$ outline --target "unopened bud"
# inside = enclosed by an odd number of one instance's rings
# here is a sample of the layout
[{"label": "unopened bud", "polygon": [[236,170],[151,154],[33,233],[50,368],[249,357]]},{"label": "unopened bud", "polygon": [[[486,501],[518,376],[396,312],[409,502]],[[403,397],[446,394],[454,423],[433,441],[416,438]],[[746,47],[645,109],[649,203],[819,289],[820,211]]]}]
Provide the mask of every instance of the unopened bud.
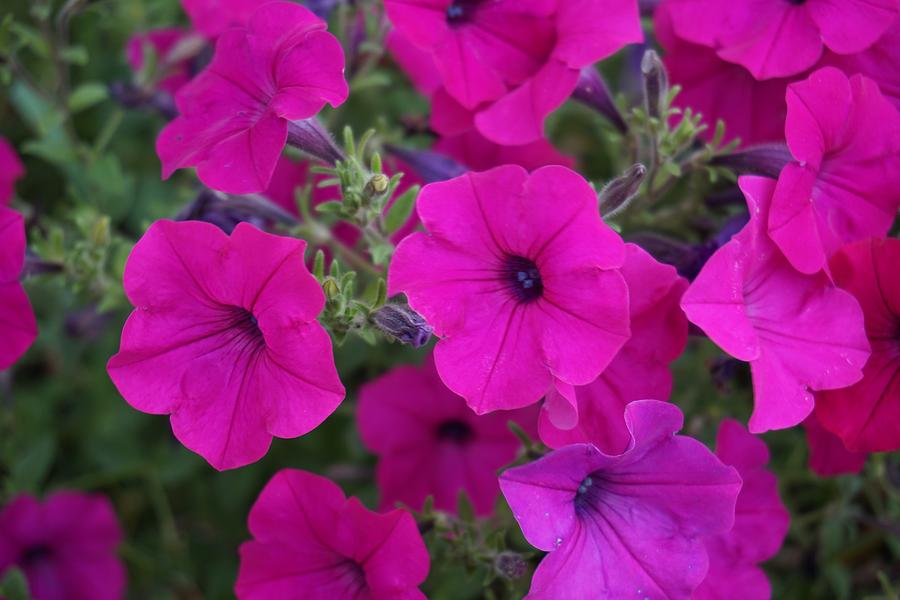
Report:
[{"label": "unopened bud", "polygon": [[328,301],[332,301],[336,299],[340,296],[340,290],[339,286],[334,278],[329,277],[323,282],[322,286],[323,290]]},{"label": "unopened bud", "polygon": [[448,180],[464,174],[467,169],[461,164],[449,157],[435,152],[410,149],[391,145],[385,146],[389,153],[403,161],[426,183],[430,183]]},{"label": "unopened bud", "polygon": [[370,198],[382,195],[388,190],[390,183],[390,179],[387,175],[379,173],[371,176],[365,186],[365,194]]},{"label": "unopened bud", "polygon": [[494,562],[494,568],[497,574],[501,577],[510,580],[520,579],[527,572],[527,564],[520,554],[509,551],[504,551],[497,555]]},{"label": "unopened bud", "polygon": [[764,176],[777,179],[785,165],[794,160],[793,156],[785,143],[771,143],[752,146],[742,150],[713,158],[711,164],[729,168],[739,175],[751,174]]},{"label": "unopened bud", "polygon": [[597,70],[592,66],[587,66],[582,69],[575,89],[572,94],[572,98],[584,104],[600,113],[623,134],[627,131],[627,125],[613,100],[606,84]]},{"label": "unopened bud", "polygon": [[427,323],[423,317],[406,305],[400,304],[387,304],[372,313],[371,320],[379,330],[402,343],[411,345],[416,348],[424,346],[429,340],[433,331],[432,327]]},{"label": "unopened bud", "polygon": [[648,50],[644,53],[641,63],[641,70],[643,79],[645,110],[650,117],[658,118],[662,115],[669,90],[669,83],[667,71],[658,54],[653,50]]},{"label": "unopened bud", "polygon": [[325,129],[317,118],[312,118],[288,122],[288,134],[287,143],[292,146],[330,165],[334,165],[337,161],[344,160],[345,156],[335,143],[331,135]]},{"label": "unopened bud", "polygon": [[639,163],[634,165],[621,176],[608,183],[601,191],[599,197],[599,205],[601,214],[606,217],[612,216],[616,212],[627,205],[630,200],[636,195],[647,173],[646,167]]}]

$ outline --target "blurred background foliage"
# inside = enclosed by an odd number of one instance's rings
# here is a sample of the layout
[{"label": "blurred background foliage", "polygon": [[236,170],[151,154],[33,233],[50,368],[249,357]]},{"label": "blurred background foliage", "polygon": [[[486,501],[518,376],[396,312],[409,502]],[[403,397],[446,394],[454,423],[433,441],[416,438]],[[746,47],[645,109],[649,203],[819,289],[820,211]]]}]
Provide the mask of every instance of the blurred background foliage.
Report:
[{"label": "blurred background foliage", "polygon": [[[0,374],[0,505],[22,491],[42,495],[64,487],[103,493],[112,497],[127,536],[121,552],[129,570],[129,599],[232,598],[239,543],[247,538],[246,515],[261,488],[274,472],[288,466],[327,475],[371,507],[375,505],[374,460],[364,451],[356,432],[352,408],[359,385],[399,363],[420,361],[422,353],[382,342],[374,348],[353,337],[335,353],[349,399],[319,429],[297,440],[275,440],[271,451],[258,464],[220,474],[174,440],[166,418],[138,413],[122,400],[106,375],[105,362],[117,350],[119,332],[129,309],[121,288],[121,271],[130,248],[154,219],[175,216],[199,191],[191,171],[178,172],[170,181],[161,181],[153,142],[165,119],[152,111],[122,107],[109,94],[109,84],[132,79],[123,48],[131,34],[155,28],[188,24],[177,0],[3,0],[0,10],[0,133],[16,146],[28,172],[19,183],[14,207],[26,214],[34,269],[26,284],[41,326],[38,341],[14,369]],[[872,456],[862,475],[820,479],[807,470],[807,447],[801,428],[766,435],[783,497],[792,514],[791,531],[780,554],[766,565],[776,598],[896,598],[900,580],[900,461],[897,456]],[[329,128],[378,129],[378,140],[427,147],[427,104],[381,51],[377,37],[351,55],[351,98],[341,109],[323,114]],[[695,338],[676,366],[675,400],[686,413],[686,432],[712,445],[720,418],[733,415],[745,422],[752,404],[748,372],[723,360],[721,353],[710,342]],[[577,157],[580,171],[600,185],[633,162],[619,133],[585,107],[570,103],[550,119],[548,132],[560,149]],[[489,598],[482,583],[491,576],[489,564],[467,561],[433,530],[427,535],[433,558],[432,572],[424,590],[434,600]],[[642,50],[632,49],[607,62],[603,69],[622,106],[636,106],[640,87],[636,69]],[[355,6],[341,5],[331,19],[332,31],[348,44],[357,9],[376,21],[380,10],[375,0],[357,1]],[[528,551],[504,507],[500,507],[495,525],[511,526],[505,542]],[[702,240],[709,231],[680,222],[682,239]],[[676,195],[708,193],[690,181],[671,192]],[[502,593],[519,598],[527,588],[527,576]],[[714,189],[728,189],[729,182],[718,182]]]}]

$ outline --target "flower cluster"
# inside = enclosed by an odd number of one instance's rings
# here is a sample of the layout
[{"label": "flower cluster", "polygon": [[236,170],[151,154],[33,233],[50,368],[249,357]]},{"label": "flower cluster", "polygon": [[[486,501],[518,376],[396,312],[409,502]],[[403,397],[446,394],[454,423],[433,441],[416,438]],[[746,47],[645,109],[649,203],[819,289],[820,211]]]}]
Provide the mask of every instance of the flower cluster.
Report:
[{"label": "flower cluster", "polygon": [[[329,421],[355,422],[358,440],[322,434],[374,458],[345,482],[338,468],[328,474],[379,509],[373,512],[331,480],[304,470],[278,469],[251,507],[234,590],[238,599],[424,599],[432,560],[448,547],[468,567],[490,565],[488,584],[522,581],[531,599],[634,598],[722,599],[771,597],[772,587],[760,565],[779,553],[790,523],[762,432],[805,426],[811,470],[822,476],[860,472],[870,453],[900,451],[900,241],[892,236],[900,203],[900,6],[896,0],[679,0],[652,2],[655,37],[665,58],[648,51],[637,71],[625,55],[622,82],[640,76],[644,106],[621,112],[626,93],[613,99],[596,64],[644,38],[638,0],[394,0],[348,3],[337,20],[355,34],[340,39],[328,30],[328,7],[284,0],[181,0],[192,26],[137,33],[125,48],[135,87],[110,88],[124,105],[152,105],[169,118],[155,142],[164,180],[180,169],[195,168],[194,199],[176,218],[153,221],[122,261],[123,304],[130,312],[106,372],[124,401],[139,412],[168,416],[174,438],[218,471],[242,468],[266,458],[274,438],[298,439]],[[123,535],[106,497],[62,491],[44,501],[18,494],[0,512],[0,572],[19,570],[36,600],[122,598],[127,576],[115,553]],[[12,367],[37,337],[37,324],[20,279],[27,274],[25,217],[8,206],[25,169],[10,145],[0,138],[0,371]],[[692,404],[674,390],[673,363],[705,344],[730,356],[722,380],[748,362],[754,403],[746,427],[716,407],[716,452],[681,431]],[[404,139],[393,130],[356,137],[340,112],[318,118],[325,106],[340,107],[375,65],[398,66],[428,104],[430,115]],[[569,98],[581,99],[605,114],[621,162],[601,178],[545,138],[545,122]],[[697,417],[686,430],[703,440],[711,420]],[[341,148],[327,128],[346,124]],[[380,353],[387,340],[413,347]],[[374,486],[369,493],[352,487],[356,476]],[[535,554],[511,533],[516,523]]]}]

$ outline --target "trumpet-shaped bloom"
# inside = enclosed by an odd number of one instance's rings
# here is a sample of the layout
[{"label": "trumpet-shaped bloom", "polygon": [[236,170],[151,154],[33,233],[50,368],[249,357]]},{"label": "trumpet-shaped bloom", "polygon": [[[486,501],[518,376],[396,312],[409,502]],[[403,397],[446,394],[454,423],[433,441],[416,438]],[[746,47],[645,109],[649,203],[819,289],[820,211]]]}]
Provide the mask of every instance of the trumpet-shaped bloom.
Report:
[{"label": "trumpet-shaped bloom", "polygon": [[267,188],[288,136],[289,122],[314,117],[326,103],[337,106],[347,98],[348,88],[343,76],[344,58],[340,43],[325,30],[326,24],[303,6],[289,2],[273,1],[265,4],[253,14],[246,28],[230,29],[220,36],[211,65],[177,93],[175,101],[180,115],[162,130],[156,145],[162,164],[163,177],[167,178],[177,169],[196,165],[199,178],[211,188],[234,194],[261,192]]},{"label": "trumpet-shaped bloom", "polygon": [[786,126],[787,143],[796,161],[785,166],[779,178],[772,201],[768,225],[769,234],[795,268],[805,273],[813,273],[827,267],[828,259],[842,244],[874,236],[884,236],[894,222],[900,203],[900,112],[882,95],[875,82],[860,75],[848,77],[832,66],[814,72],[807,80],[789,85],[787,96],[788,110]]},{"label": "trumpet-shaped bloom", "polygon": [[339,487],[327,479],[304,471],[285,469],[276,474],[263,490],[249,513],[248,524],[253,539],[240,546],[240,565],[235,591],[238,600],[332,600],[355,598],[376,600],[425,599],[418,587],[426,578],[429,568],[429,556],[414,520],[408,512],[399,510],[381,514],[367,510],[356,498],[346,498]]},{"label": "trumpet-shaped bloom", "polygon": [[360,389],[357,413],[358,426],[364,444],[379,457],[377,477],[382,509],[389,508],[399,501],[416,510],[421,509],[427,496],[433,496],[436,509],[456,512],[459,492],[465,491],[478,515],[488,515],[493,512],[498,493],[497,471],[514,460],[521,445],[519,439],[508,429],[508,420],[514,420],[527,429],[533,429],[536,411],[497,412],[477,417],[467,406],[463,399],[449,390],[441,381],[430,355],[421,368],[409,366],[398,367]]},{"label": "trumpet-shaped bloom", "polygon": [[[560,386],[550,391],[544,406],[559,406],[559,411],[543,410],[540,417],[540,437],[543,442],[553,448],[580,442],[591,442],[608,454],[621,453],[627,446],[631,437],[625,425],[625,406],[632,401],[650,398],[667,400],[672,390],[672,376],[668,366],[683,352],[687,341],[688,323],[679,303],[688,283],[670,266],[661,264],[635,244],[626,244],[626,258],[621,270],[629,289],[632,336],[610,364],[595,381],[585,386]],[[577,408],[577,415],[565,412],[570,403]],[[560,426],[554,424],[552,417],[563,421]],[[574,396],[574,401],[565,399],[563,395]],[[576,418],[575,427],[566,427]]]},{"label": "trumpet-shaped bloom", "polygon": [[864,467],[868,454],[864,452],[854,452],[847,449],[839,437],[823,427],[814,413],[803,422],[805,428],[809,455],[808,463],[810,469],[819,476],[827,477],[851,473],[859,473]]},{"label": "trumpet-shaped bloom", "polygon": [[709,562],[709,573],[692,596],[693,600],[768,600],[771,596],[771,587],[764,571],[757,565],[773,557],[781,547],[788,530],[790,517],[778,494],[778,483],[775,475],[765,468],[769,460],[769,452],[764,442],[750,434],[735,420],[724,420],[718,432],[716,454],[723,463],[736,468],[742,480],[742,486],[736,504],[734,525],[731,530],[705,539]]},{"label": "trumpet-shaped bloom", "polygon": [[808,275],[797,272],[768,237],[765,230],[775,186],[774,180],[758,177],[743,177],[738,181],[747,200],[751,218],[748,224],[709,259],[682,299],[682,305],[690,321],[702,328],[718,346],[736,358],[750,363],[753,380],[755,408],[749,424],[752,433],[795,426],[807,417],[814,407],[813,391],[846,387],[862,378],[862,368],[869,356],[869,345],[865,335],[862,311],[852,295],[834,286],[824,272]]},{"label": "trumpet-shaped bloom", "polygon": [[0,136],[0,206],[8,204],[13,195],[16,181],[24,175],[24,167],[15,150],[8,141]]},{"label": "trumpet-shaped bloom", "polygon": [[643,399],[627,405],[625,419],[632,439],[624,453],[612,456],[603,453],[591,444],[574,444],[554,451],[534,462],[508,470],[500,476],[500,487],[528,542],[549,553],[535,571],[528,598],[555,600],[593,598],[687,598],[706,576],[708,561],[703,538],[731,530],[741,481],[735,468],[723,465],[717,457],[698,441],[674,434],[683,426],[683,415],[675,405]]},{"label": "trumpet-shaped bloom", "polygon": [[267,452],[273,436],[285,438],[301,436],[318,426],[338,405],[345,394],[335,369],[330,339],[316,319],[324,305],[324,292],[304,264],[305,241],[265,234],[247,223],[239,223],[230,237],[210,223],[158,221],[136,245],[127,262],[124,279],[125,292],[135,309],[124,326],[120,350],[108,363],[108,373],[127,402],[137,409],[152,414],[169,414],[175,437],[218,469],[234,468],[257,461]]},{"label": "trumpet-shaped bloom", "polygon": [[861,305],[865,319],[865,329],[873,352],[863,371],[863,378],[853,386],[821,393],[817,399],[816,415],[823,426],[838,435],[849,450],[859,452],[893,451],[900,449],[900,281],[897,268],[900,263],[900,239],[869,239],[845,246],[831,262],[834,280],[840,287],[854,295]]},{"label": "trumpet-shaped bloom", "polygon": [[582,386],[596,379],[629,337],[628,290],[619,270],[624,260],[624,242],[600,219],[595,191],[579,175],[563,167],[543,167],[530,175],[519,166],[505,166],[481,173],[473,173],[424,187],[417,203],[419,217],[428,231],[411,234],[398,245],[388,275],[389,294],[406,293],[411,307],[426,318],[440,339],[435,350],[435,362],[442,380],[480,415],[494,410],[520,408],[537,402],[555,381]]},{"label": "trumpet-shaped bloom", "polygon": [[30,495],[16,496],[0,513],[0,580],[6,570],[13,567],[21,569],[27,580],[31,597],[41,600],[120,600],[125,595],[126,571],[116,554],[122,535],[113,507],[106,497],[63,490],[52,495],[42,503]]},{"label": "trumpet-shaped bloom", "polygon": [[737,0],[730,2],[715,0],[669,0],[674,26],[678,35],[692,42],[716,48],[720,58],[745,66],[758,80],[795,75],[812,67],[821,57],[825,48],[839,54],[853,54],[865,50],[877,42],[900,14],[900,5],[894,0],[808,0],[798,1],[776,0]]},{"label": "trumpet-shaped bloom", "polygon": [[0,372],[12,366],[29,347],[37,336],[37,324],[30,302],[20,282],[20,276],[24,263],[26,243],[24,220],[20,214],[4,206],[0,206],[0,341]]},{"label": "trumpet-shaped bloom", "polygon": [[[780,78],[759,81],[742,66],[725,61],[711,48],[690,42],[678,36],[672,27],[670,13],[674,8],[670,2],[659,4],[655,14],[655,35],[665,51],[663,59],[672,83],[680,85],[682,90],[675,99],[675,105],[684,108],[688,107],[704,115],[706,124],[714,125],[720,118],[725,124],[725,142],[740,138],[743,146],[784,140],[784,126],[787,108],[785,100],[788,79]],[[710,127],[701,135],[710,140],[715,133],[715,127]]]},{"label": "trumpet-shaped bloom", "polygon": [[387,14],[398,31],[417,47],[431,55],[444,88],[460,104],[476,112],[475,121],[477,128],[486,137],[500,144],[524,144],[542,138],[544,118],[567,99],[575,88],[580,69],[612,54],[627,44],[642,41],[637,3],[633,0],[572,0],[565,2],[544,0],[385,0]]}]

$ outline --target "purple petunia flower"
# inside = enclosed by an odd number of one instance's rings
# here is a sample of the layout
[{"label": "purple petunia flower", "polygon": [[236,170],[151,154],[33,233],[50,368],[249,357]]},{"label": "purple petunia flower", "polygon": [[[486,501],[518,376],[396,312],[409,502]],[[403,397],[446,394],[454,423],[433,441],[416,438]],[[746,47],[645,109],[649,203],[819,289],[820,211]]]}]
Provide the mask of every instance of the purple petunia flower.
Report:
[{"label": "purple petunia flower", "polygon": [[682,427],[683,415],[673,404],[643,399],[627,405],[626,422],[632,439],[623,454],[609,456],[590,444],[575,444],[553,451],[537,461],[505,471],[500,478],[500,487],[527,540],[534,546],[549,553],[535,570],[528,599],[539,600],[650,598],[687,598],[706,576],[708,561],[703,537],[728,532],[734,523],[735,502],[742,485],[736,469],[723,465],[717,457],[698,441],[674,434]]}]

